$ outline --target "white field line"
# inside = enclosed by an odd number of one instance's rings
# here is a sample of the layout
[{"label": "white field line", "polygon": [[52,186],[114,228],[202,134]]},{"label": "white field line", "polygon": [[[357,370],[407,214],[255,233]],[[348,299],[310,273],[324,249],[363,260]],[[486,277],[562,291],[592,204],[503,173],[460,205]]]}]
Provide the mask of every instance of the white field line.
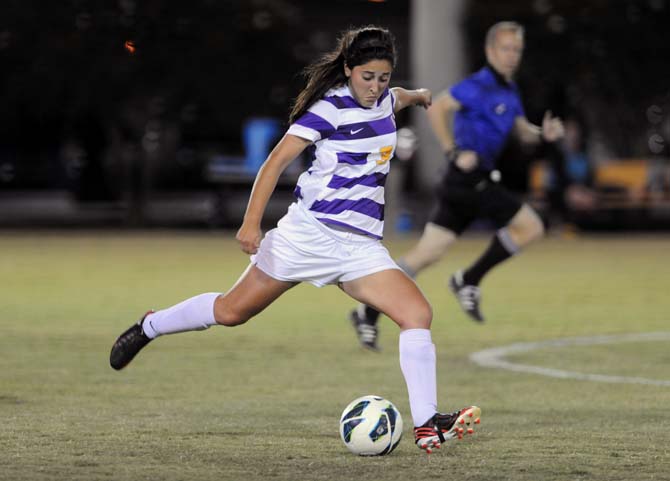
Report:
[{"label": "white field line", "polygon": [[470,355],[470,360],[479,365],[485,367],[504,369],[512,371],[537,374],[556,378],[571,379],[599,382],[618,383],[628,383],[661,386],[670,386],[670,380],[657,380],[638,377],[615,376],[585,373],[555,369],[510,362],[504,359],[508,355],[526,352],[548,347],[582,346],[628,342],[659,341],[670,341],[670,332],[653,332],[634,334],[593,336],[561,339],[523,343],[519,343],[478,351]]}]

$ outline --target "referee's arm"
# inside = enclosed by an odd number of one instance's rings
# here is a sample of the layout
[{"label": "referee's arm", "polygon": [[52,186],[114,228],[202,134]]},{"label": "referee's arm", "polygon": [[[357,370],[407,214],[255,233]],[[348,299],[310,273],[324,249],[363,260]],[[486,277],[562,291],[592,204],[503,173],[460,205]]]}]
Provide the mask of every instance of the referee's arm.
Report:
[{"label": "referee's arm", "polygon": [[427,112],[432,129],[436,136],[444,152],[448,152],[452,150],[456,147],[452,130],[452,126],[453,114],[461,108],[461,104],[447,91],[443,91],[435,100]]},{"label": "referee's arm", "polygon": [[563,137],[564,133],[564,128],[561,120],[557,117],[552,117],[551,110],[544,113],[542,127],[533,124],[524,116],[516,116],[514,129],[517,136],[522,143],[533,144],[538,144],[543,141],[549,142],[553,142]]}]

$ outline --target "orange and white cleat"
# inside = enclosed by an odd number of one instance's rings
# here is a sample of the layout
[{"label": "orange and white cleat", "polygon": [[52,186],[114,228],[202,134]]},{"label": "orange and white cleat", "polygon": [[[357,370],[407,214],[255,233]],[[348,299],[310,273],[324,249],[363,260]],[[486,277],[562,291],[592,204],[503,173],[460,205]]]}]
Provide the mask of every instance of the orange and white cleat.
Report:
[{"label": "orange and white cleat", "polygon": [[432,453],[434,449],[439,449],[444,442],[455,437],[459,439],[463,438],[465,434],[474,434],[474,424],[480,424],[481,420],[481,409],[476,406],[470,406],[449,414],[437,413],[422,426],[414,428],[415,442],[420,449],[425,450],[428,454]]}]

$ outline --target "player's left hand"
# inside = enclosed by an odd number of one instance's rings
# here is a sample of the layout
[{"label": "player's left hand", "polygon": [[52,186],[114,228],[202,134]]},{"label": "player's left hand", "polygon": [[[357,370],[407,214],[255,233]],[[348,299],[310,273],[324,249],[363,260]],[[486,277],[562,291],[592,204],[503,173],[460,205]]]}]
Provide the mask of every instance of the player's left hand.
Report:
[{"label": "player's left hand", "polygon": [[553,142],[560,139],[564,136],[564,127],[562,122],[560,118],[556,117],[552,117],[552,113],[549,109],[544,115],[542,125],[542,136],[545,141],[549,142]]}]

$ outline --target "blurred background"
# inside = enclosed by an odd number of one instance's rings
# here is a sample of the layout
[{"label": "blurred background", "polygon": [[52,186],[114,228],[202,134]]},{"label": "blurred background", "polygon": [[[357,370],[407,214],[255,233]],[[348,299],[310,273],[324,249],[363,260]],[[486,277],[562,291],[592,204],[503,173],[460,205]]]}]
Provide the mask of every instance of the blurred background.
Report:
[{"label": "blurred background", "polygon": [[[302,67],[333,47],[339,32],[348,27],[375,23],[391,29],[396,37],[400,60],[391,83],[407,87],[427,87],[437,93],[484,64],[483,38],[489,26],[500,20],[516,20],[526,26],[526,49],[518,78],[528,119],[539,124],[546,108],[565,119],[567,137],[557,145],[526,150],[510,142],[502,159],[503,181],[540,210],[549,226],[594,230],[670,230],[670,63],[670,0],[495,0],[332,0],[324,3],[305,0],[70,0],[66,1],[4,0],[0,7],[0,226],[70,226],[234,228],[239,224],[256,170],[285,129],[291,102],[303,86]],[[433,183],[445,163],[421,110],[399,116],[399,144],[388,192],[387,234],[421,230],[429,209]],[[265,220],[270,224],[283,214],[305,159],[297,159],[280,182]]]}]

